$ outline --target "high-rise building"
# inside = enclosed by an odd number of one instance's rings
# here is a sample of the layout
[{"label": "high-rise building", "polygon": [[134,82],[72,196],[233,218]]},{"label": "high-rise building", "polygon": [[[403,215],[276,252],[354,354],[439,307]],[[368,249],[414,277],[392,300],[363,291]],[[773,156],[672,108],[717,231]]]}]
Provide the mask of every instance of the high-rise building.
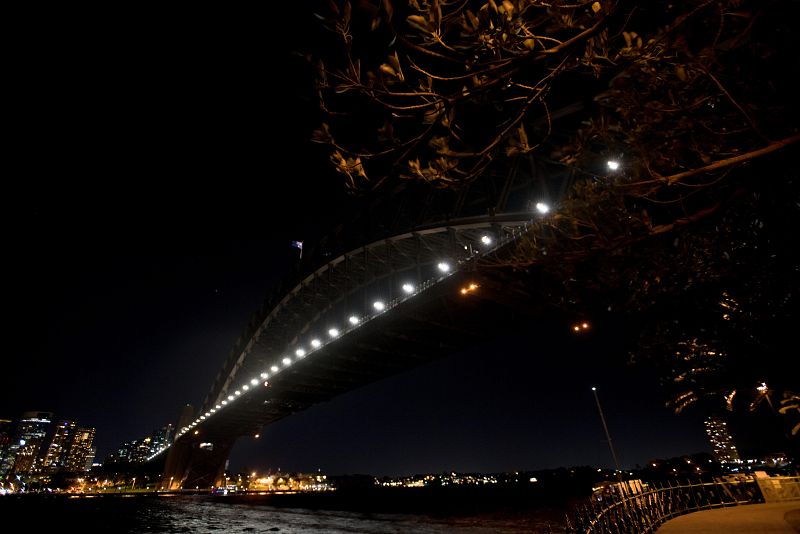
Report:
[{"label": "high-rise building", "polygon": [[710,416],[705,422],[706,432],[709,438],[715,458],[721,463],[740,463],[741,461],[732,437],[727,427],[727,423],[720,417],[716,416]]},{"label": "high-rise building", "polygon": [[105,462],[110,463],[125,462],[136,463],[145,461],[149,457],[149,453],[151,446],[152,438],[148,437],[142,440],[134,440],[124,443],[113,453],[107,456]]},{"label": "high-rise building", "polygon": [[7,471],[3,468],[5,464],[6,452],[11,442],[13,434],[14,426],[12,421],[7,419],[0,419],[0,477]]},{"label": "high-rise building", "polygon": [[153,438],[149,436],[141,440],[135,440],[134,443],[135,444],[131,451],[130,461],[140,463],[145,462],[151,453]]},{"label": "high-rise building", "polygon": [[78,427],[74,429],[73,435],[64,464],[65,470],[71,472],[81,472],[88,471],[94,458],[94,447],[92,446],[95,434],[95,428],[90,428]]},{"label": "high-rise building", "polygon": [[61,420],[55,426],[53,434],[46,452],[42,460],[42,467],[49,471],[54,471],[65,466],[67,456],[73,440],[76,426],[74,421]]},{"label": "high-rise building", "polygon": [[151,455],[156,453],[171,443],[174,435],[175,427],[171,424],[169,424],[153,432],[150,453]]},{"label": "high-rise building", "polygon": [[21,474],[34,472],[40,468],[40,453],[51,427],[53,414],[49,412],[34,412],[23,413],[5,456],[3,467],[12,466],[2,474],[10,473]]},{"label": "high-rise building", "polygon": [[[95,466],[94,459],[95,459],[97,450],[95,446],[90,447],[86,457],[86,462],[84,467],[84,471],[89,471]],[[99,466],[102,464],[97,464],[95,465]]]}]

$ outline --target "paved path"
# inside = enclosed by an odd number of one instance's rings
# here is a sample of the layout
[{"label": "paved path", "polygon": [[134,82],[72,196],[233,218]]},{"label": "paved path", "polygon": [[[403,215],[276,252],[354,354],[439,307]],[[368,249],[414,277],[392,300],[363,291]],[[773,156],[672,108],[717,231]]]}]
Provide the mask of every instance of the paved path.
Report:
[{"label": "paved path", "polygon": [[716,533],[737,534],[741,533],[756,534],[793,534],[800,533],[800,501],[747,505],[696,512],[681,516],[668,521],[657,530],[657,534],[705,534]]}]

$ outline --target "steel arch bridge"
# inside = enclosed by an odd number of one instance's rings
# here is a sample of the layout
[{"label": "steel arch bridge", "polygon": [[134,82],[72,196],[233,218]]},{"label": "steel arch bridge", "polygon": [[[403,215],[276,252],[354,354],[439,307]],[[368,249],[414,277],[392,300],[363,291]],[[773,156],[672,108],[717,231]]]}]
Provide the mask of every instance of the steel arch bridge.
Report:
[{"label": "steel arch bridge", "polygon": [[[308,264],[317,265],[286,289],[276,291],[248,327],[228,356],[197,413],[179,422],[175,442],[152,458],[167,452],[162,486],[174,488],[219,485],[230,450],[238,437],[256,434],[266,425],[356,388],[450,354],[496,334],[504,328],[544,313],[544,304],[533,301],[531,291],[510,270],[484,267],[502,265],[537,214],[529,208],[535,198],[547,198],[548,185],[542,175],[565,185],[563,175],[532,173],[505,173],[499,195],[485,195],[485,187],[474,196],[485,201],[469,201],[469,191],[451,195],[448,211],[422,209],[411,230],[390,233],[397,224],[372,224],[366,228],[380,228],[383,237],[346,249],[354,234],[361,239],[370,235],[347,230],[363,223],[364,214],[374,222],[376,212],[385,220],[409,224],[402,216],[410,199],[420,198],[417,185],[393,190],[385,203],[372,204],[351,222],[321,240]],[[348,251],[331,254],[337,248]]]}]

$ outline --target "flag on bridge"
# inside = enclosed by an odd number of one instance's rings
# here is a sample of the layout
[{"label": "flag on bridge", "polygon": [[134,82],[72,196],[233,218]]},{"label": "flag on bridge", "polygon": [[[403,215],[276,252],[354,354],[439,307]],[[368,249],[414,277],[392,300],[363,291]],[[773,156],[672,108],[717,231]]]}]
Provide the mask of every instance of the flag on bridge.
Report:
[{"label": "flag on bridge", "polygon": [[299,249],[300,251],[300,258],[302,258],[302,255],[303,245],[302,241],[292,241],[292,246]]}]

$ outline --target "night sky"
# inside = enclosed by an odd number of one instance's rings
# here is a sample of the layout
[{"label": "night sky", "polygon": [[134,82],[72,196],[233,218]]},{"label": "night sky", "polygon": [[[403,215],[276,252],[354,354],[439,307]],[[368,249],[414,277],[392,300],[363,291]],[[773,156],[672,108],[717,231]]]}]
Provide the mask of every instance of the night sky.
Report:
[{"label": "night sky", "polygon": [[[324,165],[324,155],[308,142],[315,104],[308,96],[301,62],[288,53],[303,35],[288,36],[207,13],[197,21],[173,17],[144,25],[112,23],[100,30],[85,24],[55,33],[38,29],[48,40],[32,46],[16,80],[15,151],[21,161],[4,194],[5,338],[0,395],[0,417],[15,419],[25,410],[43,410],[96,428],[100,460],[123,441],[140,438],[176,419],[183,403],[200,404],[234,342],[272,287],[293,267],[297,252],[289,242],[310,239],[341,206],[342,184]],[[390,474],[449,471],[504,471],[588,464],[613,466],[590,387],[596,385],[622,465],[632,468],[651,459],[709,450],[699,412],[673,416],[654,375],[625,366],[624,327],[597,317],[592,335],[576,340],[556,316],[548,323],[352,392],[266,428],[257,442],[242,438],[231,456],[231,468]],[[292,14],[287,7],[268,23],[279,27]]]}]

